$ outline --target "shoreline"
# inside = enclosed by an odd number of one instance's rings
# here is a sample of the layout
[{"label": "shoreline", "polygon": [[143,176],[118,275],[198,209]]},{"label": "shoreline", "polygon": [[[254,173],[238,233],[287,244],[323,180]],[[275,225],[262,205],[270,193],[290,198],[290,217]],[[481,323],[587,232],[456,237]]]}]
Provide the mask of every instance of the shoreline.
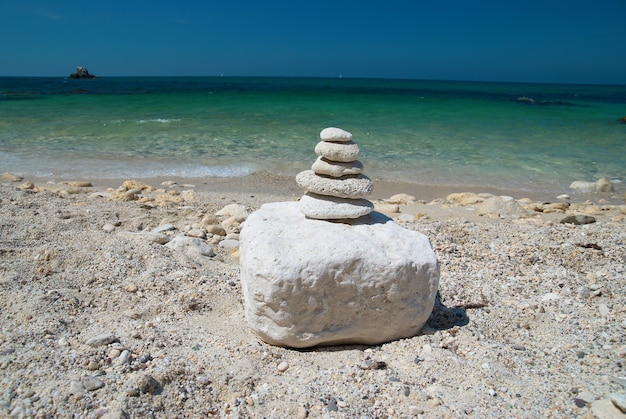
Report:
[{"label": "shoreline", "polygon": [[[295,181],[295,176],[280,175],[265,171],[242,176],[224,177],[186,177],[168,176],[125,178],[92,178],[88,177],[72,179],[55,179],[51,177],[25,177],[23,181],[30,181],[36,184],[68,184],[75,181],[82,181],[91,183],[94,189],[118,188],[124,181],[131,179],[138,180],[158,189],[165,182],[173,183],[180,187],[188,186],[197,192],[228,193],[237,193],[255,195],[269,195],[276,198],[297,199],[305,192]],[[568,202],[573,203],[596,202],[594,203],[621,205],[626,201],[625,189],[620,182],[613,192],[580,192],[571,190],[564,192],[559,188],[536,190],[517,188],[505,188],[488,185],[436,184],[427,184],[396,180],[372,178],[374,186],[370,200],[384,200],[396,194],[402,193],[414,196],[419,201],[428,202],[445,199],[448,195],[455,193],[485,193],[500,196],[510,196],[517,200],[525,198],[542,202],[559,202],[564,200],[557,197],[564,195],[569,195]]]}]

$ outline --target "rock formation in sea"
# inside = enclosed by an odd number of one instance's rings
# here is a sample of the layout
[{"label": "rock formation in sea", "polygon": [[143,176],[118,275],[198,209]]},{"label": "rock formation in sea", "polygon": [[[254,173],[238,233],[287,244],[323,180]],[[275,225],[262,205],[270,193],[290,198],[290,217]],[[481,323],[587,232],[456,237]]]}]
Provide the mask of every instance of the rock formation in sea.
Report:
[{"label": "rock formation in sea", "polygon": [[439,281],[439,263],[427,237],[421,233],[404,229],[383,214],[373,211],[373,205],[366,198],[372,191],[372,181],[361,173],[363,166],[358,160],[359,150],[350,133],[337,128],[327,128],[319,134],[322,140],[315,149],[319,157],[311,169],[298,174],[296,182],[307,191],[299,202],[282,202],[266,204],[247,218],[240,234],[240,266],[246,318],[250,326],[264,341],[275,345],[300,348],[322,345],[353,344],[376,344],[416,335],[429,317],[433,307]]},{"label": "rock formation in sea", "polygon": [[97,76],[90,73],[86,67],[77,66],[76,71],[76,72],[70,74],[70,78],[97,78]]}]

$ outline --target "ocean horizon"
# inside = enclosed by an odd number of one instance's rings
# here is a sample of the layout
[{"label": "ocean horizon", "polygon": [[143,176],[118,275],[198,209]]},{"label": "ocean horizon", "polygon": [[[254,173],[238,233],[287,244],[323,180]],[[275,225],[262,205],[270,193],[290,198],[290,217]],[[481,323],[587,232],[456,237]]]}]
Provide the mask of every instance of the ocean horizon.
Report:
[{"label": "ocean horizon", "polygon": [[546,189],[567,192],[570,183],[577,180],[593,181],[604,176],[619,182],[626,178],[626,125],[619,120],[626,116],[626,85],[587,85],[383,79],[255,77],[104,77],[93,79],[71,79],[67,77],[0,77],[0,171],[53,180],[170,177],[237,177],[259,172],[292,176],[310,167],[316,157],[314,150],[321,130],[332,125],[350,131],[359,145],[365,174],[370,177],[411,183],[480,186],[534,190]]}]

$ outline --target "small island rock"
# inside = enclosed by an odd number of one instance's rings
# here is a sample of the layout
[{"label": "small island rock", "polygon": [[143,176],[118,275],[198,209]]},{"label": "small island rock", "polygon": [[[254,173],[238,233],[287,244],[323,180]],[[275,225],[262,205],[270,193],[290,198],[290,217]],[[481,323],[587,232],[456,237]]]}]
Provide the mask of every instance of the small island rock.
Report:
[{"label": "small island rock", "polygon": [[76,72],[70,74],[70,78],[77,78],[75,79],[84,78],[90,79],[94,78],[97,78],[97,76],[90,73],[89,72],[87,68],[79,66],[76,68]]}]

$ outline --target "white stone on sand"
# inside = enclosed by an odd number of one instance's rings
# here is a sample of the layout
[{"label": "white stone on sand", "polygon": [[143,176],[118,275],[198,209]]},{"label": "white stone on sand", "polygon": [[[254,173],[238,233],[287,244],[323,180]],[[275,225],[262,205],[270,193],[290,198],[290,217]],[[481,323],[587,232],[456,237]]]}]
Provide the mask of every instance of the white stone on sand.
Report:
[{"label": "white stone on sand", "polygon": [[186,252],[188,254],[196,256],[205,256],[212,257],[216,255],[213,250],[205,241],[198,238],[183,236],[175,236],[165,246],[176,251]]},{"label": "white stone on sand", "polygon": [[215,215],[220,216],[236,217],[244,219],[249,215],[244,205],[238,204],[229,204],[217,212],[216,211]]},{"label": "white stone on sand", "polygon": [[247,322],[264,341],[275,345],[302,348],[318,345],[347,344],[375,344],[415,335],[427,321],[433,307],[439,280],[438,262],[427,237],[420,233],[404,229],[380,213],[373,213],[350,223],[334,223],[306,218],[295,202],[264,204],[260,209],[249,216],[241,233],[240,252],[241,277]]}]

